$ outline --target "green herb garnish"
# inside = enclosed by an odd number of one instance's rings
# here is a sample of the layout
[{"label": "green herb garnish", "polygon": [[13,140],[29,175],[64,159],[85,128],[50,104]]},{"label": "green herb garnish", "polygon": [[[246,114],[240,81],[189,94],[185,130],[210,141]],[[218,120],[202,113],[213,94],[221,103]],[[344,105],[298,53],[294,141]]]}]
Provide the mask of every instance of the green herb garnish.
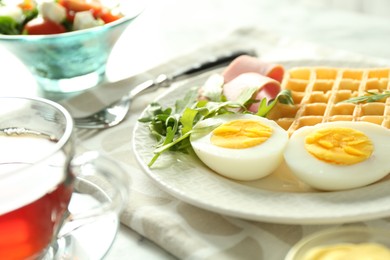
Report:
[{"label": "green herb garnish", "polygon": [[0,34],[13,35],[19,34],[19,25],[13,18],[6,16],[0,16]]},{"label": "green herb garnish", "polygon": [[276,98],[267,104],[267,100],[266,99],[262,99],[260,102],[257,114],[259,116],[265,117],[274,107],[278,102],[283,104],[292,105],[294,104],[294,102],[292,98],[291,91],[286,89],[284,90],[283,90],[278,94]]},{"label": "green herb garnish", "polygon": [[[213,100],[197,100],[198,92],[197,87],[190,90],[184,98],[176,101],[174,108],[164,108],[158,103],[152,103],[150,104],[145,117],[139,119],[139,122],[147,123],[151,134],[156,138],[157,142],[156,148],[154,151],[154,155],[148,165],[150,167],[153,165],[160,155],[166,151],[179,151],[189,153],[192,148],[189,140],[190,134],[202,134],[215,128],[218,125],[211,125],[199,124],[194,127],[200,121],[219,115],[233,113],[250,113],[247,109],[248,105],[256,101],[252,99],[253,95],[257,90],[257,88],[249,88],[242,92],[236,101],[226,101],[226,98],[222,95],[218,98],[214,95]],[[267,104],[266,99],[261,100],[257,115],[262,116],[266,116],[276,104],[278,102],[285,104],[293,104],[290,90],[285,90],[280,92],[276,98]]]},{"label": "green herb garnish", "polygon": [[361,103],[376,102],[388,97],[390,97],[390,91],[388,90],[384,91],[379,93],[378,92],[366,91],[367,95],[359,96],[360,97],[355,97],[339,102],[342,103],[354,103],[356,104]]}]

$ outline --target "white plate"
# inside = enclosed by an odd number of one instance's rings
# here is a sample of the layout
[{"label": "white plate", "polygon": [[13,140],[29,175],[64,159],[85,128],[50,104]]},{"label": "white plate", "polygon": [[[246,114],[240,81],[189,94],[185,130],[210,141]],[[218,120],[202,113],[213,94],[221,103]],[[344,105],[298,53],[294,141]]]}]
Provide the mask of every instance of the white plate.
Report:
[{"label": "white plate", "polygon": [[[136,157],[142,167],[149,177],[153,180],[165,191],[179,199],[201,208],[226,215],[252,220],[277,223],[292,224],[329,224],[360,221],[383,217],[390,215],[390,192],[389,185],[390,177],[375,184],[354,190],[331,192],[320,192],[312,190],[300,182],[290,174],[284,165],[269,177],[257,181],[247,182],[240,182],[231,180],[218,175],[206,167],[203,163],[193,156],[180,153],[164,153],[150,169],[147,164],[152,157],[155,141],[150,135],[146,124],[138,123],[134,130],[133,139],[133,146]],[[178,84],[155,100],[164,106],[172,106],[176,100],[182,98],[190,87],[201,85],[210,74],[208,73]],[[383,66],[383,64],[354,63],[339,61],[290,61],[281,63],[287,68],[294,66],[323,65],[346,67],[362,67]]]}]

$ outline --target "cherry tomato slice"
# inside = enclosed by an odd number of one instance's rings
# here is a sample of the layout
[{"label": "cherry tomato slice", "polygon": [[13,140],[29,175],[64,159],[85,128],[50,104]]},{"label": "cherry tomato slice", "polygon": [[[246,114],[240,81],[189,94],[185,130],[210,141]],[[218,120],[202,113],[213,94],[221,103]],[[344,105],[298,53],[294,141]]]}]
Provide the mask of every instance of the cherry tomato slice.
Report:
[{"label": "cherry tomato slice", "polygon": [[103,20],[105,24],[108,23],[115,21],[123,17],[122,15],[117,15],[113,14],[109,11],[104,11],[100,14],[99,18]]},{"label": "cherry tomato slice", "polygon": [[71,10],[75,12],[86,11],[91,11],[95,17],[98,17],[102,10],[102,6],[100,3],[96,2],[87,2],[84,0],[59,0],[59,2],[57,2],[66,8],[66,9]]},{"label": "cherry tomato slice", "polygon": [[23,33],[30,35],[38,35],[57,34],[66,32],[66,30],[64,26],[60,24],[54,22],[47,19],[37,18],[35,18],[27,23],[23,29]]}]

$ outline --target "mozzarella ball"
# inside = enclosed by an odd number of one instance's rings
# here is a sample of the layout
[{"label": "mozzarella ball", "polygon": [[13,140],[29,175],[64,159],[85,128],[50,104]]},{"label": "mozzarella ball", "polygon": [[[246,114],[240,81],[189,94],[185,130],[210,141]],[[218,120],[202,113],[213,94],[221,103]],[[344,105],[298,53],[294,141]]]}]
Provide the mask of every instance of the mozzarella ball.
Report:
[{"label": "mozzarella ball", "polygon": [[313,187],[322,190],[340,190],[356,188],[371,184],[381,179],[390,173],[390,161],[388,157],[388,151],[390,151],[390,130],[376,124],[365,122],[355,122],[339,121],[319,124],[312,126],[302,127],[292,134],[284,154],[285,161],[294,175],[304,182]]},{"label": "mozzarella ball", "polygon": [[[248,114],[226,114],[203,120],[193,128],[197,131],[191,135],[190,140],[192,146],[199,159],[210,168],[221,175],[236,180],[255,180],[266,176],[273,172],[283,161],[283,153],[288,141],[288,133],[273,121],[259,116]],[[210,126],[218,126],[216,128]]]}]

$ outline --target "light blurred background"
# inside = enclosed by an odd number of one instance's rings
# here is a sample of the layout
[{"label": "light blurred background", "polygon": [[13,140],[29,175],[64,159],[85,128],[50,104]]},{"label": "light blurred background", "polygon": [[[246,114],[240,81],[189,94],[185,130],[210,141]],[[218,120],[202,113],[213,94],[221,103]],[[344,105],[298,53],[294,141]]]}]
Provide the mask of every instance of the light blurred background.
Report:
[{"label": "light blurred background", "polygon": [[390,1],[386,0],[327,0],[290,0],[301,4],[318,7],[325,8],[343,9],[346,10],[360,13],[369,15],[385,17],[386,18],[390,18],[389,14],[390,8]]}]

